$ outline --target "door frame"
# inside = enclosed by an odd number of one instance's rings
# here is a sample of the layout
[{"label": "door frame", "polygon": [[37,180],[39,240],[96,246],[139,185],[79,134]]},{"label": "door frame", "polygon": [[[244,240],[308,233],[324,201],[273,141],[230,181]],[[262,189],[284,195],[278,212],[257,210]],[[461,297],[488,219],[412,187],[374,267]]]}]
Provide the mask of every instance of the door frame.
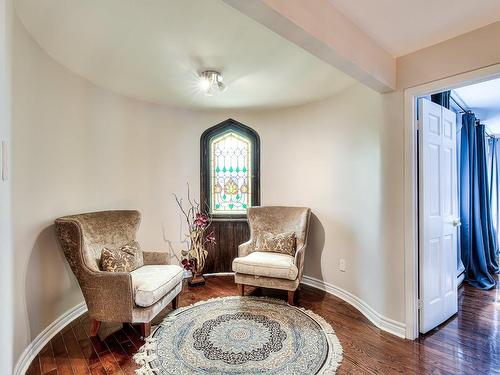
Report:
[{"label": "door frame", "polygon": [[407,339],[415,339],[419,337],[418,304],[418,277],[419,273],[418,266],[418,245],[419,241],[418,234],[418,183],[417,168],[418,164],[417,149],[417,130],[416,101],[418,97],[425,96],[471,84],[483,82],[500,77],[500,63],[490,66],[406,89],[404,91],[404,260],[404,275],[406,336]]}]

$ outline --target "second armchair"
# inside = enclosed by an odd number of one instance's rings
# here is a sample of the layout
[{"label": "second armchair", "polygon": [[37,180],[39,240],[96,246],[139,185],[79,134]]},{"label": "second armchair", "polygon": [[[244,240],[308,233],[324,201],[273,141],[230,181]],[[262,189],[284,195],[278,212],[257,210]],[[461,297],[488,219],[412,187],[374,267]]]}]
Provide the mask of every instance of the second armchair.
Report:
[{"label": "second armchair", "polygon": [[[300,283],[303,274],[304,260],[307,244],[310,216],[310,209],[301,207],[291,207],[270,206],[266,207],[254,207],[248,209],[248,219],[250,227],[250,240],[239,246],[238,257],[234,259],[232,267],[235,274],[235,281],[238,285],[241,295],[244,295],[244,286],[249,285],[268,288],[288,290],[288,303],[293,305],[294,293]],[[294,256],[280,252],[275,252],[270,249],[259,251],[257,242],[267,234],[275,235],[293,232],[295,236],[294,251]]]}]

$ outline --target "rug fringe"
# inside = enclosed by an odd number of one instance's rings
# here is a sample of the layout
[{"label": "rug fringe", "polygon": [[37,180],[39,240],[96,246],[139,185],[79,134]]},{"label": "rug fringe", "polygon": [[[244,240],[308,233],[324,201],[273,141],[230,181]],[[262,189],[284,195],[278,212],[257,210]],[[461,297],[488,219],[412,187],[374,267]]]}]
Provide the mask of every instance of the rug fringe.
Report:
[{"label": "rug fringe", "polygon": [[317,375],[322,375],[331,374],[335,373],[343,359],[343,349],[338,338],[335,334],[333,327],[321,316],[310,310],[303,308],[299,307],[295,307],[308,315],[318,323],[322,328],[325,333],[332,348],[331,356],[329,357],[329,361],[328,366],[325,366]]},{"label": "rug fringe", "polygon": [[[144,340],[145,342],[138,351],[133,357],[133,360],[141,367],[135,370],[136,375],[154,375],[159,374],[159,369],[154,366],[153,362],[158,358],[155,352],[156,346],[158,340],[153,336],[157,329],[148,337]],[[167,326],[175,320],[175,316],[167,316],[164,320],[159,326]]]},{"label": "rug fringe", "polygon": [[133,357],[134,361],[141,366],[140,368],[135,370],[136,374],[141,375],[154,375],[156,370],[158,372],[157,368],[153,367],[152,362],[157,359],[157,355],[151,352],[154,348],[154,343],[145,343]]}]

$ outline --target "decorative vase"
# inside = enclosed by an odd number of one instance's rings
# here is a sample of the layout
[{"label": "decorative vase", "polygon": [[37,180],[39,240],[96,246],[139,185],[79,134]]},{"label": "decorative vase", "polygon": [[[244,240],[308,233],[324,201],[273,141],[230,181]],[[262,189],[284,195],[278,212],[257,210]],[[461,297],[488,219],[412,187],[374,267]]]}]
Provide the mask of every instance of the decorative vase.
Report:
[{"label": "decorative vase", "polygon": [[195,272],[193,276],[188,282],[189,286],[200,286],[205,285],[205,280],[202,273],[200,272]]},{"label": "decorative vase", "polygon": [[208,253],[205,249],[204,243],[205,241],[203,237],[203,231],[194,231],[191,235],[191,246],[190,250],[187,254],[195,261],[194,266],[192,270],[193,276],[188,282],[190,286],[198,286],[205,285],[205,280],[203,276],[203,271]]}]

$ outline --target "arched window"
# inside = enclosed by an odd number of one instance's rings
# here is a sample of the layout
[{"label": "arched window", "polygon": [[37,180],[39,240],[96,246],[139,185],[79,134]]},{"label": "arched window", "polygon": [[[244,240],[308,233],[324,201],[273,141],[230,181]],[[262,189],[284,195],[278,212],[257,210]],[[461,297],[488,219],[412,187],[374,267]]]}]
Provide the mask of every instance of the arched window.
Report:
[{"label": "arched window", "polygon": [[229,119],[203,132],[201,139],[201,204],[215,218],[245,218],[248,207],[260,205],[260,163],[259,156],[260,142],[258,134],[252,129],[232,119]]}]

